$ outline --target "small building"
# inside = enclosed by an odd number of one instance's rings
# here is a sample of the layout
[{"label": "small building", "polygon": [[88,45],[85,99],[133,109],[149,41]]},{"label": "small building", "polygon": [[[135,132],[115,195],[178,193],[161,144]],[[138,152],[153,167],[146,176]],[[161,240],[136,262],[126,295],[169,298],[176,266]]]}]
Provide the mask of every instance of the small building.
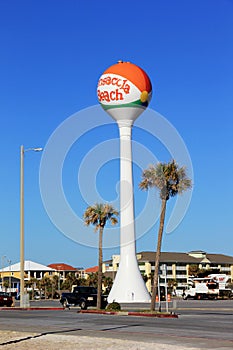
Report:
[{"label": "small building", "polygon": [[[16,263],[5,267],[0,270],[0,290],[5,290],[4,286],[6,281],[8,282],[7,285],[9,286],[6,288],[13,292],[18,292],[20,288],[20,263]],[[34,279],[40,280],[45,276],[52,276],[55,272],[55,270],[47,266],[28,260],[27,259],[24,263],[24,278],[25,282],[30,280],[31,279],[36,278]]]},{"label": "small building", "polygon": [[85,278],[85,273],[83,268],[76,268],[70,265],[63,263],[53,263],[48,265],[48,267],[49,267],[56,271],[56,273],[55,274],[59,276],[60,281],[64,281],[67,278],[68,274],[75,274],[73,275],[77,278]]}]

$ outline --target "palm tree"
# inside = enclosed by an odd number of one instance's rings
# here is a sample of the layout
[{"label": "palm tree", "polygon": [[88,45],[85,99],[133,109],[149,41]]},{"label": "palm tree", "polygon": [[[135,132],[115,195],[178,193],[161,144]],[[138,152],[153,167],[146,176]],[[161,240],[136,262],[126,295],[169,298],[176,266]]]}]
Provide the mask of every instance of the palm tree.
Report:
[{"label": "palm tree", "polygon": [[31,288],[31,295],[32,299],[34,299],[35,293],[35,288],[38,282],[38,280],[37,279],[33,277],[34,278],[30,278],[30,279],[31,280],[25,281],[26,286]]},{"label": "palm tree", "polygon": [[55,296],[53,295],[58,295],[58,285],[59,281],[58,283],[59,278],[58,275],[53,275],[51,279],[52,289],[52,295]]},{"label": "palm tree", "polygon": [[98,286],[98,274],[97,272],[95,273],[89,273],[86,281],[87,285],[90,286],[97,288]]},{"label": "palm tree", "polygon": [[144,190],[148,190],[150,188],[155,187],[159,190],[161,202],[160,220],[155,261],[155,267],[154,280],[152,292],[151,305],[152,312],[155,308],[155,300],[158,284],[159,263],[161,250],[162,238],[164,226],[166,207],[167,202],[170,198],[182,193],[188,189],[192,187],[191,179],[187,178],[186,171],[185,167],[179,167],[177,163],[173,160],[168,163],[159,163],[155,165],[151,165],[148,169],[144,170],[142,176],[142,180],[139,185],[140,189]]},{"label": "palm tree", "polygon": [[178,284],[176,279],[170,279],[167,281],[168,291],[168,292],[173,294],[174,293],[176,288]]},{"label": "palm tree", "polygon": [[119,215],[118,211],[113,208],[110,204],[97,203],[97,204],[88,207],[83,215],[85,224],[88,226],[91,224],[95,226],[95,231],[99,231],[99,248],[98,271],[98,283],[97,304],[97,308],[100,309],[101,307],[101,301],[102,281],[102,267],[103,255],[102,251],[103,235],[103,231],[107,221],[110,221],[113,226],[118,223],[116,216]]},{"label": "palm tree", "polygon": [[[48,297],[50,292],[51,292],[52,287],[51,286],[51,281],[49,277],[45,275],[44,275],[40,282],[41,287],[44,292],[45,298],[47,298]],[[42,296],[41,292],[40,294],[40,298]]]},{"label": "palm tree", "polygon": [[73,272],[69,272],[66,277],[65,281],[63,283],[63,287],[64,289],[68,289],[70,291],[72,290],[72,286],[75,285],[77,285],[77,279],[74,273]]},{"label": "palm tree", "polygon": [[103,281],[105,289],[105,294],[109,294],[110,291],[112,287],[113,283],[113,281],[111,277],[109,277],[103,276]]},{"label": "palm tree", "polygon": [[190,264],[188,270],[188,275],[191,276],[197,277],[198,273],[199,273],[200,269],[198,265],[199,264]]}]

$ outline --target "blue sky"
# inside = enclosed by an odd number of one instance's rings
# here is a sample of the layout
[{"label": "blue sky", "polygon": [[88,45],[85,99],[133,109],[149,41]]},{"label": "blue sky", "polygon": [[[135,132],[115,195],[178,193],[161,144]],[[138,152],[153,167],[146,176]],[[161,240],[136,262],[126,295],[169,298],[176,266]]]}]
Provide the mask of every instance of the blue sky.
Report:
[{"label": "blue sky", "polygon": [[[120,1],[39,0],[2,0],[0,4],[0,37],[1,53],[0,57],[1,175],[0,227],[1,233],[0,255],[13,262],[19,261],[19,152],[21,143],[27,148],[46,145],[51,136],[67,118],[84,109],[97,104],[96,87],[98,79],[105,69],[120,59],[132,62],[142,67],[150,76],[153,87],[153,96],[149,107],[162,115],[177,131],[189,151],[194,173],[194,185],[191,203],[185,216],[179,226],[170,234],[164,234],[162,251],[187,251],[199,249],[209,252],[232,255],[233,238],[232,207],[233,188],[231,184],[233,173],[232,151],[233,147],[233,44],[233,0],[178,0]],[[63,262],[76,266],[88,267],[97,264],[97,249],[85,243],[80,237],[88,235],[85,226],[76,241],[68,238],[69,234],[60,232],[51,220],[44,207],[40,192],[39,176],[42,153],[26,152],[25,157],[25,258],[45,264]],[[80,218],[88,203],[81,193],[88,191],[91,198],[92,188],[84,184],[81,192],[77,176],[81,164],[88,154],[109,140],[114,140],[114,150],[118,153],[118,130],[109,117],[100,115],[107,124],[89,131],[73,144],[66,157],[62,171],[63,187],[66,198],[76,215]],[[117,189],[119,178],[119,160],[112,159],[98,169],[96,176],[96,189],[105,201],[117,201]],[[170,154],[157,139],[135,125],[133,132],[133,140],[143,146],[161,161],[170,161]],[[156,246],[158,221],[148,232],[144,232],[137,241],[137,251],[154,250]],[[141,167],[134,165],[135,211],[137,216],[146,201],[147,194],[139,191],[137,185],[140,181]],[[118,247],[112,247],[104,250],[104,260],[119,252]],[[148,219],[160,210],[158,198],[154,192],[155,205],[148,214]],[[84,112],[79,117],[80,128],[88,118]],[[169,200],[167,221],[175,203]],[[93,203],[97,200],[93,188]],[[106,240],[111,240],[110,236],[106,232]],[[143,125],[143,114],[139,120]],[[113,233],[119,236],[119,230]]]}]

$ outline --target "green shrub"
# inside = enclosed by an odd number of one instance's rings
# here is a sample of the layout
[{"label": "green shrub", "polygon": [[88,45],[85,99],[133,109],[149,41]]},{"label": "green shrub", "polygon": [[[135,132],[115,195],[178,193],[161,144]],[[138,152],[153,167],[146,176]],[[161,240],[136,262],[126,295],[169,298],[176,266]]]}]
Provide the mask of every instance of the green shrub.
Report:
[{"label": "green shrub", "polygon": [[117,302],[113,302],[109,304],[108,304],[106,308],[106,310],[110,310],[119,311],[121,310],[121,307],[119,303]]}]

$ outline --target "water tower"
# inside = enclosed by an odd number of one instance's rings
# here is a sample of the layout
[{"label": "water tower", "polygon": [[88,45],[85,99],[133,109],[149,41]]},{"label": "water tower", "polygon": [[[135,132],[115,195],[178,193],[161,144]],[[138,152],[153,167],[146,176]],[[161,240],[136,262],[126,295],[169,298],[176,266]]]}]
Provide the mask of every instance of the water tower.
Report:
[{"label": "water tower", "polygon": [[150,80],[146,73],[138,66],[129,62],[120,62],[110,67],[103,73],[98,82],[97,92],[99,101],[104,110],[117,122],[119,128],[120,142],[120,261],[118,270],[110,293],[108,298],[108,302],[150,302],[150,296],[141,275],[138,265],[136,256],[135,239],[134,206],[133,184],[132,163],[132,146],[131,139],[133,123],[148,106],[152,92],[152,88]]}]

